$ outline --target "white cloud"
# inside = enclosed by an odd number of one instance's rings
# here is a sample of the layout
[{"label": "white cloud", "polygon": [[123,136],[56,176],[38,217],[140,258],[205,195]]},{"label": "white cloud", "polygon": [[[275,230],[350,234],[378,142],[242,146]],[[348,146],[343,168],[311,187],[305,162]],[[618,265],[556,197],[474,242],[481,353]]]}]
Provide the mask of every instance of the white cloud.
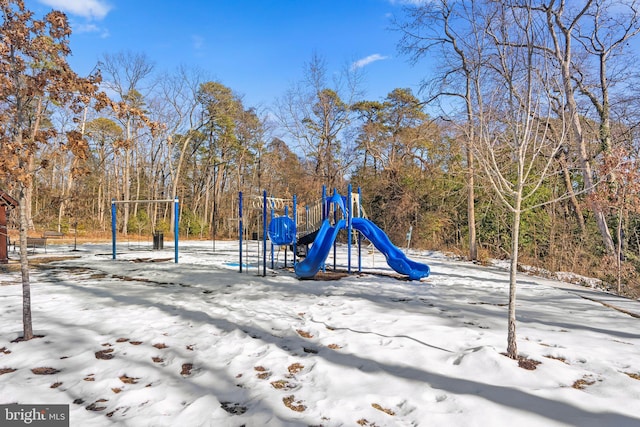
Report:
[{"label": "white cloud", "polygon": [[201,50],[204,46],[205,41],[204,37],[203,37],[199,35],[192,35],[192,40],[193,48],[196,50]]},{"label": "white cloud", "polygon": [[100,28],[94,24],[89,23],[91,24],[78,24],[74,26],[74,33],[90,33],[99,32]]},{"label": "white cloud", "polygon": [[82,24],[75,23],[73,26],[73,32],[78,34],[85,33],[99,33],[99,37],[104,39],[110,36],[108,29],[98,26],[92,23]]},{"label": "white cloud", "polygon": [[374,62],[387,59],[389,57],[383,56],[381,55],[376,53],[363,58],[356,61],[352,64],[352,68],[355,69],[361,68],[370,64]]},{"label": "white cloud", "polygon": [[102,0],[38,0],[43,4],[70,14],[76,15],[91,19],[101,20],[107,15],[111,8],[109,4]]}]

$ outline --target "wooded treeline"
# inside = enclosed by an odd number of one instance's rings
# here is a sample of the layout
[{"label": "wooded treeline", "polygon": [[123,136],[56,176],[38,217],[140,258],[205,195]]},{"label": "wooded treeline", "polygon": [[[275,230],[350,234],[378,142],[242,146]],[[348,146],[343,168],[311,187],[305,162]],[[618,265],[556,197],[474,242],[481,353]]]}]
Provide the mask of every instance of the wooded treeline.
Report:
[{"label": "wooded treeline", "polygon": [[[398,87],[383,99],[369,100],[361,95],[362,81],[357,69],[347,68],[337,77],[328,71],[322,57],[314,54],[301,68],[301,81],[267,107],[249,106],[233,89],[209,77],[207,71],[182,66],[172,71],[159,71],[144,53],[125,52],[104,54],[96,66],[96,74],[81,81],[61,73],[67,51],[52,53],[50,46],[63,46],[70,33],[47,33],[31,21],[30,43],[21,45],[5,37],[0,43],[2,88],[0,127],[2,142],[0,188],[9,193],[24,192],[26,220],[31,231],[77,229],[81,234],[106,236],[110,228],[110,200],[180,199],[180,230],[184,237],[211,238],[214,228],[218,238],[235,238],[238,193],[258,196],[264,188],[275,197],[289,198],[295,193],[301,204],[317,201],[323,185],[344,193],[348,183],[361,187],[365,212],[401,247],[411,227],[413,248],[447,250],[472,259],[511,256],[515,214],[519,216],[519,261],[553,271],[571,271],[601,278],[619,292],[637,296],[640,270],[640,216],[638,210],[638,128],[640,116],[633,50],[640,24],[636,2],[588,1],[566,3],[562,1],[438,1],[409,7],[395,20],[399,49],[417,64],[437,64],[436,74],[426,76],[420,94]],[[168,204],[141,204],[119,206],[118,231],[150,237],[153,231],[171,231],[172,211]],[[63,90],[77,98],[61,98],[56,87],[23,91],[32,83],[55,78],[77,80]],[[4,36],[17,13],[22,2],[2,0]]]}]

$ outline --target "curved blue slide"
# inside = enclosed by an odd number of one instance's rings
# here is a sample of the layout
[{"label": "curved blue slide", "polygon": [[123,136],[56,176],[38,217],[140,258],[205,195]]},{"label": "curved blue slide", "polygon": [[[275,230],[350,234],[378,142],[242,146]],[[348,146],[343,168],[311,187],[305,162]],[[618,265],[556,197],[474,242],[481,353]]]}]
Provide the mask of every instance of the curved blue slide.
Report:
[{"label": "curved blue slide", "polygon": [[384,254],[388,265],[398,273],[409,276],[410,280],[419,280],[430,275],[430,266],[413,261],[407,258],[405,254],[391,242],[386,233],[368,219],[362,218],[352,218],[352,224],[353,228],[361,232],[380,252]]},{"label": "curved blue slide", "polygon": [[346,223],[344,219],[340,220],[335,226],[331,226],[329,220],[325,219],[322,224],[311,247],[304,260],[295,264],[295,272],[298,277],[305,278],[312,278],[319,270],[329,254],[338,233],[342,229],[346,227]]},{"label": "curved blue slide", "polygon": [[[429,266],[408,259],[404,253],[392,243],[386,234],[372,222],[363,218],[352,218],[352,227],[361,232],[379,251],[385,255],[388,265],[398,273],[409,276],[410,280],[418,280],[431,274]],[[296,275],[302,278],[309,278],[314,276],[319,270],[329,254],[339,230],[347,227],[345,220],[340,220],[335,226],[331,226],[328,220],[325,219],[305,259],[295,265]]]}]

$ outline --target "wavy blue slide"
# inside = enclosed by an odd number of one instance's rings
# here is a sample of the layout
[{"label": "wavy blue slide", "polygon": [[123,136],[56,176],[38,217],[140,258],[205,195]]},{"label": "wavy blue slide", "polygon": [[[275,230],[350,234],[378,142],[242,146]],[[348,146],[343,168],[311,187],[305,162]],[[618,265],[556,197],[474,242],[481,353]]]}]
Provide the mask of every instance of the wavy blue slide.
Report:
[{"label": "wavy blue slide", "polygon": [[409,260],[404,253],[391,242],[386,233],[368,219],[362,218],[352,218],[352,224],[353,228],[359,231],[384,255],[389,266],[398,273],[409,276],[410,280],[419,280],[424,277],[428,277],[430,273],[430,269],[428,265]]},{"label": "wavy blue slide", "polygon": [[[388,265],[398,273],[409,276],[410,280],[418,280],[431,274],[429,266],[408,259],[404,253],[392,243],[386,234],[372,222],[363,218],[352,218],[352,227],[361,232],[379,251],[385,255]],[[325,219],[305,259],[295,265],[296,275],[302,278],[309,278],[314,276],[319,270],[329,254],[338,233],[341,229],[347,228],[345,220],[340,220],[335,226],[331,226],[328,220]]]}]

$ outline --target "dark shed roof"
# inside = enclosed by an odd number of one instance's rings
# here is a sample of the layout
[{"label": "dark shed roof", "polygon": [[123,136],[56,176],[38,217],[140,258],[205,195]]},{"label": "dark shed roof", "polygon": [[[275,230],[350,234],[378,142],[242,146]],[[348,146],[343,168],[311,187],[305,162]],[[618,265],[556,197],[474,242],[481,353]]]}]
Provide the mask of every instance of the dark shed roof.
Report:
[{"label": "dark shed roof", "polygon": [[0,206],[6,206],[12,208],[19,206],[19,203],[5,192],[1,190],[0,191]]}]

